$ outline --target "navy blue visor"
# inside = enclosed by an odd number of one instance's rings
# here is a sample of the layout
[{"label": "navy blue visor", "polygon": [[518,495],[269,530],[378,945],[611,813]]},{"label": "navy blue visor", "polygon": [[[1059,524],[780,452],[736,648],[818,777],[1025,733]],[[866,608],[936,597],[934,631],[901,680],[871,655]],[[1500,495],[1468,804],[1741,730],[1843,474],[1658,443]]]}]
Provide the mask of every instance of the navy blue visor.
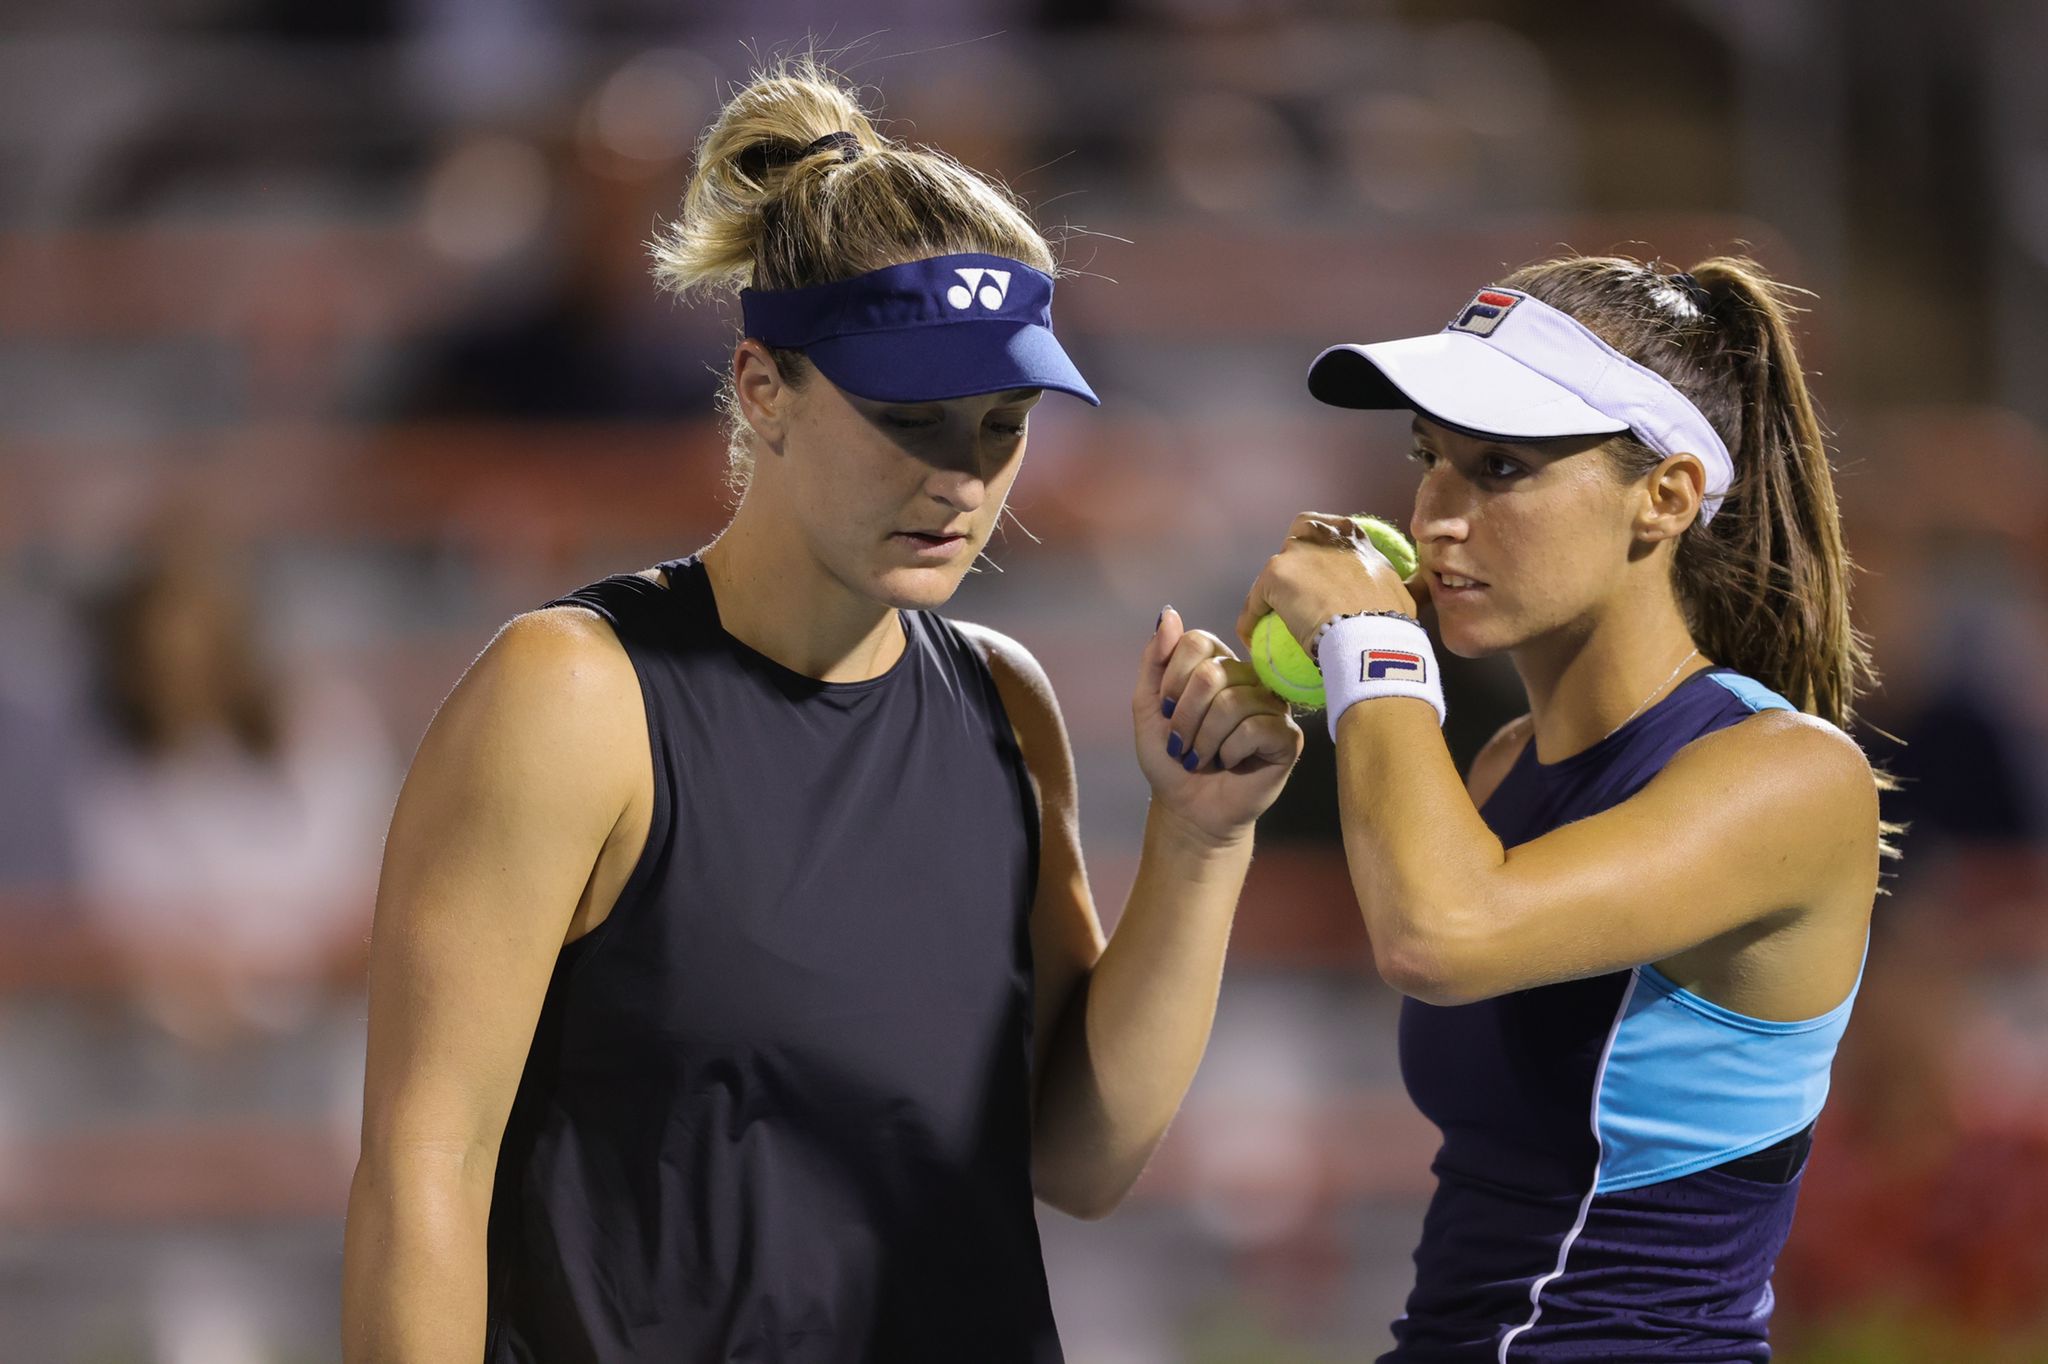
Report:
[{"label": "navy blue visor", "polygon": [[1062,391],[1099,406],[1097,397],[1054,336],[1051,326],[1052,277],[1026,264],[1001,256],[973,253],[940,256],[888,267],[844,280],[793,289],[741,291],[744,334],[775,348],[800,350],[837,387],[860,398],[884,402],[925,402],[1026,388]]}]

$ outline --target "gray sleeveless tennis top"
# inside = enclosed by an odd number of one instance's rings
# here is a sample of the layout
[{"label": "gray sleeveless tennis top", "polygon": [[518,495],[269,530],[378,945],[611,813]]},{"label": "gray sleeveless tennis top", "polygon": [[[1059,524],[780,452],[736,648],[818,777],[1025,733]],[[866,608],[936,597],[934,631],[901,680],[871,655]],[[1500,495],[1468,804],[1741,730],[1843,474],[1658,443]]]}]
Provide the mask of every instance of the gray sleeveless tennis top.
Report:
[{"label": "gray sleeveless tennis top", "polygon": [[490,1215],[489,1364],[651,1361],[1059,1361],[1029,1182],[1032,974],[1028,925],[1039,848],[1036,803],[994,682],[978,650],[940,616],[905,611],[906,653],[886,674],[861,683],[825,684],[788,670],[724,632],[700,561],[666,563],[669,585],[617,576],[562,599],[598,612],[621,639],[640,680],[652,750],[655,802],[647,846],[606,921],[560,953],[504,1138]]}]

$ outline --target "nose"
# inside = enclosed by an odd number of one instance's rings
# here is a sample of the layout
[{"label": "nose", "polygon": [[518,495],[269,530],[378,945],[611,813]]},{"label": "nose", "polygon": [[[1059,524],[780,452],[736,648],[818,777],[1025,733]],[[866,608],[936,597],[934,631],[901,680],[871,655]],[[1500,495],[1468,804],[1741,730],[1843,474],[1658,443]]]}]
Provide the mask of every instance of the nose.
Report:
[{"label": "nose", "polygon": [[935,500],[956,511],[970,514],[979,510],[987,496],[987,480],[975,469],[934,468],[925,481],[925,492]]},{"label": "nose", "polygon": [[1470,485],[1456,474],[1448,461],[1440,461],[1425,472],[1417,489],[1414,513],[1411,519],[1410,532],[1418,546],[1430,543],[1456,543],[1464,541],[1470,533]]},{"label": "nose", "polygon": [[929,465],[925,485],[927,495],[956,510],[970,514],[980,509],[987,497],[989,486],[1022,451],[1022,441],[997,438],[982,430],[973,437],[955,444],[948,444],[943,454],[924,455]]},{"label": "nose", "polygon": [[953,510],[971,514],[981,507],[987,496],[989,460],[977,441],[970,441],[930,464],[924,485],[928,495]]}]

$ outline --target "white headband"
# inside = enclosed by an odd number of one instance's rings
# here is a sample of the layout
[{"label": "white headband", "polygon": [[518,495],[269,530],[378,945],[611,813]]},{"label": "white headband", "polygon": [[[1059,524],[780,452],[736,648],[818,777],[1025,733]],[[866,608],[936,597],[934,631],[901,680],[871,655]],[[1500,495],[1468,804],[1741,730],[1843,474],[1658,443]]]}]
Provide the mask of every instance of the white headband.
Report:
[{"label": "white headband", "polygon": [[1521,291],[1491,286],[1480,291],[1442,333],[1386,342],[1332,346],[1317,357],[1307,375],[1311,394],[1325,402],[1352,408],[1409,408],[1473,434],[1519,440],[1629,432],[1662,457],[1689,452],[1704,464],[1707,479],[1700,517],[1709,522],[1734,483],[1734,464],[1724,443],[1700,410],[1663,377],[1618,352],[1574,318]]}]

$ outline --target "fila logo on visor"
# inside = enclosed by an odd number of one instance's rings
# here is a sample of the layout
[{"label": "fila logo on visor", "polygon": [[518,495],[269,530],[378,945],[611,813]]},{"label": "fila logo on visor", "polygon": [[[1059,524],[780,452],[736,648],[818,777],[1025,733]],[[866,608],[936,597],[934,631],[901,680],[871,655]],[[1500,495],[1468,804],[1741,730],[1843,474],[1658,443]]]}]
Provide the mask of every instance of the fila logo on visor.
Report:
[{"label": "fila logo on visor", "polygon": [[1514,307],[1522,301],[1523,295],[1485,288],[1477,293],[1469,305],[1450,325],[1449,329],[1483,337],[1491,334]]},{"label": "fila logo on visor", "polygon": [[977,300],[988,310],[999,310],[1005,302],[1012,272],[985,268],[958,268],[954,271],[965,283],[951,286],[945,296],[949,305],[956,310],[966,310]]},{"label": "fila logo on visor", "polygon": [[1368,649],[1363,655],[1361,681],[1378,681],[1390,679],[1404,681],[1427,682],[1426,667],[1422,657],[1414,652],[1380,649]]}]

